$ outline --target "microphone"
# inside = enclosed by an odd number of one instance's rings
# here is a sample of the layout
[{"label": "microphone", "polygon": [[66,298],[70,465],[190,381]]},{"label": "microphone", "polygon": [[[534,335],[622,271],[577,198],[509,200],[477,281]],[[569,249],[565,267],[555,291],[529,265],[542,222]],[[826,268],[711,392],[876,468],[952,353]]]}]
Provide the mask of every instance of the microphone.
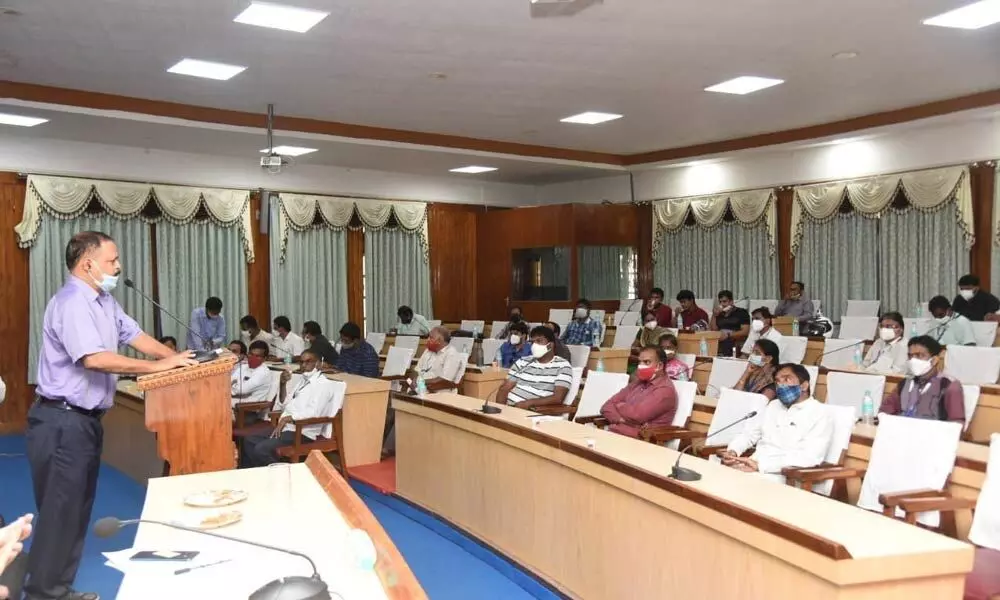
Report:
[{"label": "microphone", "polygon": [[[500,387],[499,387],[490,393],[484,401],[484,403],[479,412],[486,414],[497,414],[501,412],[501,407],[490,405],[489,398],[494,397],[498,394]],[[508,374],[509,376],[518,374],[524,370],[529,365],[537,361],[537,359],[533,356],[523,364],[521,368]]]},{"label": "microphone", "polygon": [[[679,467],[680,458],[695,444],[690,444],[679,453],[672,470],[670,477],[680,481],[690,482],[700,480],[702,477],[700,473],[689,468]],[[757,415],[757,411],[751,411],[739,419],[712,433],[706,436],[706,440],[718,434],[754,417]]]},{"label": "microphone", "polygon": [[861,341],[825,352],[819,355],[816,360],[813,366],[819,366],[822,360],[822,358],[830,354],[839,352],[843,350],[857,347],[862,345],[868,342],[868,340],[861,340]]},{"label": "microphone", "polygon": [[[135,286],[133,280],[126,278],[123,284],[128,288],[133,290],[143,298],[151,303],[188,331],[206,343],[205,339],[160,304],[145,294]],[[219,351],[211,350],[206,350],[195,352],[194,358],[197,362],[202,363],[214,360],[221,354],[221,348]]]},{"label": "microphone", "polygon": [[308,555],[295,551],[257,542],[235,538],[207,531],[182,526],[163,521],[144,519],[121,520],[115,517],[110,516],[101,518],[94,524],[93,531],[98,537],[105,538],[115,535],[124,527],[140,523],[155,524],[171,528],[244,544],[304,558],[310,565],[313,571],[313,576],[299,576],[283,577],[269,582],[251,594],[248,600],[330,600],[327,584],[322,581],[315,563]]},{"label": "microphone", "polygon": [[931,335],[931,331],[938,331],[935,341],[940,341],[944,334],[947,330],[947,326],[953,321],[957,318],[957,314],[953,313],[947,321],[940,323],[934,328],[930,331],[928,331],[927,335]]}]

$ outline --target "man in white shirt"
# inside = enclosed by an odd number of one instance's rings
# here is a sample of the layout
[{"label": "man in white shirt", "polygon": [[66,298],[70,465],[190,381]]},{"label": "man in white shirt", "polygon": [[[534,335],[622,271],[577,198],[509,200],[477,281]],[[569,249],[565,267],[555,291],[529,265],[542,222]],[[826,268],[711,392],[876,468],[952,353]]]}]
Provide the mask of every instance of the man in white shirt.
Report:
[{"label": "man in white shirt", "polygon": [[783,336],[777,329],[773,327],[773,316],[767,307],[761,307],[756,309],[752,313],[752,320],[750,326],[750,332],[745,342],[742,347],[741,351],[744,356],[749,356],[752,352],[754,346],[759,339],[767,339],[774,342],[779,347],[779,356],[784,350]]},{"label": "man in white shirt", "polygon": [[396,335],[415,335],[420,336],[429,335],[431,330],[429,322],[423,315],[417,314],[408,306],[399,306],[397,314],[399,320],[394,328]]},{"label": "man in white shirt", "polygon": [[299,357],[305,348],[305,342],[302,337],[291,330],[291,324],[289,319],[285,316],[278,316],[273,321],[273,332],[271,342],[271,354],[280,360],[284,360],[289,357],[292,361],[297,361]]},{"label": "man in white shirt", "polygon": [[251,343],[246,360],[236,364],[231,375],[231,402],[234,409],[239,403],[256,403],[268,401],[273,376],[270,370],[264,363],[268,353],[268,344],[259,340]]},{"label": "man in white shirt", "polygon": [[[301,366],[299,370],[302,378],[291,392],[276,426],[269,436],[251,436],[244,439],[240,467],[247,468],[265,466],[279,461],[277,450],[282,447],[294,445],[295,421],[336,415],[342,408],[343,397],[337,393],[337,386],[318,370],[319,356],[307,349],[301,355]],[[325,425],[319,424],[305,426],[302,431],[303,436],[313,441],[320,435]],[[291,379],[291,373],[287,371],[280,376],[285,383]]]},{"label": "man in white shirt", "polygon": [[943,346],[952,345],[975,345],[975,337],[971,322],[968,318],[954,311],[948,299],[943,296],[936,296],[929,301],[928,309],[936,321],[936,325],[929,330],[927,334]]},{"label": "man in white shirt", "polygon": [[[783,364],[776,372],[776,399],[771,401],[760,415],[750,421],[741,433],[736,436],[720,456],[723,464],[745,472],[756,472],[778,481],[784,482],[781,472],[784,467],[806,468],[815,466],[823,462],[833,437],[833,421],[822,403],[811,397],[808,371],[800,364]],[[755,448],[754,454],[746,458],[740,455],[751,448]]]},{"label": "man in white shirt", "polygon": [[264,342],[270,346],[274,337],[272,334],[265,331],[260,328],[256,319],[251,315],[246,315],[240,319],[240,336],[242,341],[249,346],[254,342],[259,340]]},{"label": "man in white shirt", "polygon": [[508,378],[500,387],[496,399],[497,403],[512,405],[519,408],[530,409],[541,406],[562,404],[572,384],[573,370],[570,362],[555,355],[555,333],[547,327],[538,326],[531,331],[531,357],[519,358],[510,370]]}]

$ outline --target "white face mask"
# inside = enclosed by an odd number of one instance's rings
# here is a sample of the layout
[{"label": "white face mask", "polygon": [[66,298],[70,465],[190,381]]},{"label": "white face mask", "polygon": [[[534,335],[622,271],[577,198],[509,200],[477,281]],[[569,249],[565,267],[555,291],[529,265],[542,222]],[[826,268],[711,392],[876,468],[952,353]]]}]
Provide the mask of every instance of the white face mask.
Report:
[{"label": "white face mask", "polygon": [[337,342],[334,346],[335,351],[338,353],[342,352],[343,346],[341,342]]},{"label": "white face mask", "polygon": [[645,323],[645,327],[650,330],[655,330],[658,326],[658,324],[656,320],[652,320]]},{"label": "white face mask", "polygon": [[513,345],[517,345],[521,343],[521,339],[520,335],[514,334],[513,333],[510,337],[510,343]]},{"label": "white face mask", "polygon": [[945,315],[941,317],[936,319],[936,322],[940,324],[944,324],[951,320],[951,318],[949,315]]},{"label": "white face mask", "polygon": [[919,377],[929,372],[932,366],[932,361],[916,358],[910,358],[908,361],[908,367],[911,374],[917,377]]},{"label": "white face mask", "polygon": [[759,332],[763,330],[765,326],[764,320],[756,319],[751,322],[751,330],[755,332]]},{"label": "white face mask", "polygon": [[758,367],[763,365],[763,357],[755,354],[751,354],[748,358],[750,364]]},{"label": "white face mask", "polygon": [[665,355],[669,358],[674,356],[675,354],[675,350],[673,350],[665,349],[664,352]]},{"label": "white face mask", "polygon": [[879,333],[880,339],[887,342],[894,340],[896,337],[896,333],[894,329],[890,328],[880,328]]},{"label": "white face mask", "polygon": [[967,301],[972,299],[975,294],[974,290],[959,290],[959,295]]},{"label": "white face mask", "polygon": [[531,349],[531,353],[534,358],[539,359],[546,355],[549,351],[548,344],[543,344],[533,343]]},{"label": "white face mask", "polygon": [[583,308],[577,308],[574,313],[576,318],[578,319],[582,319],[586,318],[588,313],[587,309]]}]

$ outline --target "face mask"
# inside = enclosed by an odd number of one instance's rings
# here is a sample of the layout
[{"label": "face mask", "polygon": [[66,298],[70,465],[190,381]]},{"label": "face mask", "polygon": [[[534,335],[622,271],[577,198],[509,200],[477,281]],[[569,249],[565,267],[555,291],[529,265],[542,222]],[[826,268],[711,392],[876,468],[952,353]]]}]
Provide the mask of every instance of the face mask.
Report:
[{"label": "face mask", "polygon": [[759,332],[763,330],[766,324],[760,319],[754,319],[751,324],[751,330],[755,332]]},{"label": "face mask", "polygon": [[587,309],[583,308],[577,308],[575,311],[575,317],[578,319],[582,319],[586,318],[588,313]]},{"label": "face mask", "polygon": [[650,299],[649,304],[650,308],[655,308],[660,305],[660,300],[656,299]]},{"label": "face mask", "polygon": [[656,370],[654,366],[648,365],[639,365],[636,371],[637,379],[641,381],[647,382],[651,380],[655,375]]},{"label": "face mask", "polygon": [[437,340],[428,340],[427,345],[427,349],[433,352],[439,352],[446,345],[442,342]]},{"label": "face mask", "polygon": [[668,359],[674,356],[675,354],[675,350],[669,349],[663,349],[664,353]]},{"label": "face mask", "polygon": [[936,318],[936,322],[940,324],[944,324],[950,321],[951,320],[950,316],[946,315],[943,316],[938,318]]},{"label": "face mask", "polygon": [[548,344],[543,344],[533,343],[531,349],[531,353],[534,358],[539,359],[546,355],[549,351]]},{"label": "face mask", "polygon": [[335,351],[339,353],[343,350],[343,346],[342,342],[336,342],[334,346]]},{"label": "face mask", "polygon": [[972,299],[975,294],[974,290],[959,290],[959,295],[967,301]]},{"label": "face mask", "polygon": [[763,365],[763,357],[755,354],[751,354],[748,358],[749,363],[755,366],[759,367]]},{"label": "face mask", "polygon": [[916,358],[910,358],[908,361],[908,367],[911,374],[917,377],[923,376],[930,371],[932,367],[932,361]]},{"label": "face mask", "polygon": [[802,391],[800,385],[790,384],[776,384],[776,398],[786,407],[790,406],[798,401],[801,397]]},{"label": "face mask", "polygon": [[894,340],[896,336],[895,330],[891,328],[879,328],[879,335],[881,340],[888,342]]},{"label": "face mask", "polygon": [[513,345],[517,345],[521,343],[521,339],[520,335],[518,335],[514,334],[510,336],[510,343]]},{"label": "face mask", "polygon": [[520,314],[511,314],[509,320],[514,323],[520,322],[522,318]]},{"label": "face mask", "polygon": [[338,345],[337,351],[353,349],[357,344],[357,342],[340,342]]},{"label": "face mask", "polygon": [[652,320],[645,323],[645,327],[650,330],[655,330],[658,326],[658,325],[657,321],[653,320]]},{"label": "face mask", "polygon": [[[92,281],[103,291],[106,293],[112,292],[116,287],[118,282],[119,276],[115,275],[114,276],[102,273],[102,277],[100,280],[94,279],[92,275],[91,276]],[[99,267],[97,271],[100,271]]]},{"label": "face mask", "polygon": [[249,330],[247,329],[241,329],[241,334],[249,334]]},{"label": "face mask", "polygon": [[305,369],[305,366],[300,367],[300,374],[307,378],[311,378],[318,372],[317,365],[313,364],[312,368],[308,370]]},{"label": "face mask", "polygon": [[247,357],[247,361],[248,365],[251,369],[255,369],[261,366],[264,362],[264,358],[257,356],[252,355]]}]

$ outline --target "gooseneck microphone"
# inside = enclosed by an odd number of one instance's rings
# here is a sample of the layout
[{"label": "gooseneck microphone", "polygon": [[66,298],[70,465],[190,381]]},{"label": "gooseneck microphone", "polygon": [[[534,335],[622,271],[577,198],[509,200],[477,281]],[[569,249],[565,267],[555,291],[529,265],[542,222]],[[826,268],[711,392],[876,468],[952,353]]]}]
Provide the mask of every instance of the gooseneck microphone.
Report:
[{"label": "gooseneck microphone", "polygon": [[823,358],[828,355],[842,351],[848,349],[854,348],[865,344],[870,340],[859,340],[861,341],[851,344],[825,352],[819,355],[816,359],[814,365],[819,366]]},{"label": "gooseneck microphone", "polygon": [[[498,414],[501,412],[501,408],[497,406],[491,405],[489,401],[491,397],[494,397],[499,393],[500,386],[487,396],[479,412],[486,414]],[[521,372],[531,364],[538,360],[532,355],[517,371],[510,372],[509,375],[515,375]]]},{"label": "gooseneck microphone", "polygon": [[[208,345],[210,345],[205,339],[163,306],[144,293],[135,286],[133,280],[126,278],[123,283],[128,288],[132,290],[166,314],[177,323]],[[219,357],[219,352],[211,350],[196,351],[193,359],[200,363],[208,362]]]},{"label": "gooseneck microphone", "polygon": [[266,549],[300,557],[308,561],[313,571],[312,577],[300,576],[283,577],[269,582],[251,594],[249,600],[331,600],[327,584],[322,581],[315,563],[309,556],[303,553],[266,544],[231,537],[207,531],[186,527],[163,521],[144,519],[135,519],[123,520],[110,516],[101,518],[94,524],[93,531],[98,537],[105,538],[115,535],[124,527],[140,523],[155,524],[171,528]]},{"label": "gooseneck microphone", "polygon": [[[680,461],[685,452],[691,449],[694,445],[692,442],[679,453],[672,470],[670,477],[679,481],[687,481],[685,482],[697,481],[702,478],[701,474],[692,469],[679,466]],[[756,416],[758,411],[751,411],[739,419],[708,435],[704,439],[706,440],[714,436]]]}]

